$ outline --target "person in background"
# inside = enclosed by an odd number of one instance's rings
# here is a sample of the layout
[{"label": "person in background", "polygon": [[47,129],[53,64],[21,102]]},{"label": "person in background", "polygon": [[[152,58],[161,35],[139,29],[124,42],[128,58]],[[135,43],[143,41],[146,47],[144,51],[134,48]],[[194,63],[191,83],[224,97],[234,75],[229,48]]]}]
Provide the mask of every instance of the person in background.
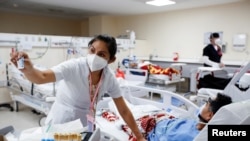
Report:
[{"label": "person in background", "polygon": [[203,50],[202,62],[204,63],[204,66],[214,67],[219,68],[221,68],[225,66],[224,63],[223,64],[221,60],[222,54],[222,50],[219,44],[221,43],[219,42],[221,42],[219,33],[212,33],[210,36],[210,44],[207,45]]},{"label": "person in background", "polygon": [[[221,68],[225,67],[224,62],[223,64],[221,60],[222,54],[222,50],[219,44],[221,42],[219,33],[215,33],[217,32],[213,33],[212,33],[209,38],[210,40],[210,44],[207,45],[203,50],[203,55],[201,59],[203,63],[204,66],[207,67]],[[201,78],[199,80],[198,86],[197,84],[198,89],[203,88],[207,88],[218,89],[223,90],[231,80],[231,78],[220,78],[213,76],[215,75],[208,74]]]},{"label": "person in background", "polygon": [[108,66],[108,64],[113,63],[116,59],[115,55],[117,51],[117,46],[115,38],[105,35],[98,35],[91,40],[88,44],[88,52],[87,56],[69,60],[61,63],[49,69],[41,71],[34,67],[27,53],[23,52],[17,52],[11,53],[11,61],[17,68],[17,62],[20,58],[24,58],[24,68],[19,70],[26,76],[26,78],[30,81],[36,84],[40,84],[60,81],[60,84],[56,94],[56,98],[46,120],[46,124],[50,123],[53,124],[60,124],[75,120],[80,119],[83,125],[89,127],[90,131],[94,131],[95,127],[94,120],[96,110],[95,108],[97,103],[103,96],[107,92],[113,100],[120,114],[131,130],[138,141],[145,141],[137,126],[134,118],[131,112],[127,106],[121,94],[121,91],[117,80],[114,73]]}]

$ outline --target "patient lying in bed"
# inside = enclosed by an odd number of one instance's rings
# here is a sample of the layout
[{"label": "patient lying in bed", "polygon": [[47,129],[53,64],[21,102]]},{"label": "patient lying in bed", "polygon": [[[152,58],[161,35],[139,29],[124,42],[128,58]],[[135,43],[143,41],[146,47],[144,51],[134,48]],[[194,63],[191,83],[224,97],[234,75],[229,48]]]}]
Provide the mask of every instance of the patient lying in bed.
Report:
[{"label": "patient lying in bed", "polygon": [[[222,106],[232,103],[232,102],[231,98],[226,95],[219,93],[218,93],[216,97],[214,99],[210,99],[202,106],[197,115],[197,119],[179,118],[175,118],[168,115],[153,115],[145,117],[139,118],[137,121],[138,125],[143,133],[145,134],[145,138],[149,141],[193,141],[193,140],[199,132],[199,131],[203,129],[203,128],[213,116]],[[129,130],[125,127],[123,127],[124,131],[129,132]],[[129,138],[133,138],[132,136]]]}]

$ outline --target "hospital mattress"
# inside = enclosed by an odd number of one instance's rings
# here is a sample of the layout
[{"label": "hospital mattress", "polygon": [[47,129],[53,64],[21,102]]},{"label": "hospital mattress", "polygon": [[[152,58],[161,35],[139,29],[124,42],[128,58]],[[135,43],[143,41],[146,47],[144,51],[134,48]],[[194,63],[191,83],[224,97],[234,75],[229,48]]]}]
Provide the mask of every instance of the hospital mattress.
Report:
[{"label": "hospital mattress", "polygon": [[[193,112],[194,115],[194,111],[198,109],[199,108],[186,99],[178,95],[165,91],[159,91],[158,89],[158,92],[164,92],[164,97],[173,97],[177,98],[181,101],[186,101],[183,103],[185,103],[187,107],[183,108],[183,107],[169,106],[174,103],[170,103],[172,102],[167,103],[163,103],[141,98],[135,97],[131,95],[127,94],[125,101],[128,107],[132,113],[135,119],[138,119],[144,116],[149,115],[153,115],[159,113],[163,113],[167,115],[170,115],[174,117],[191,117]],[[106,98],[98,102],[97,108],[96,121],[97,127],[103,132],[101,133],[106,133],[110,134],[110,138],[118,139],[118,141],[128,141],[129,137],[129,134],[122,129],[122,125],[125,125],[125,123],[118,112],[112,99],[113,98]],[[103,110],[107,112],[112,113],[108,116],[102,116]],[[187,108],[189,109],[184,109]]]},{"label": "hospital mattress", "polygon": [[[127,133],[123,130],[122,129],[122,125],[125,125],[125,123],[121,117],[116,109],[112,100],[111,99],[108,103],[108,107],[103,107],[97,111],[96,122],[97,126],[102,132],[102,134],[105,134],[106,138],[108,138],[113,141],[128,141],[129,137],[128,133]],[[135,119],[137,119],[143,116],[152,114],[157,112],[162,111],[162,109],[155,107],[157,106],[145,104],[146,105],[135,105],[128,103],[130,102],[125,101],[127,105],[131,111]],[[105,110],[110,112],[108,113],[114,113],[111,115],[118,117],[117,119],[112,119],[112,117],[106,116],[108,117],[103,117],[100,110]]]},{"label": "hospital mattress", "polygon": [[[53,83],[39,84],[32,84],[24,75],[24,74],[15,67],[12,65],[10,66],[9,67],[8,72],[13,86],[14,84],[14,83],[20,87],[21,91],[23,91],[36,96],[42,99],[45,99],[47,97],[51,97],[55,96],[56,91],[57,87],[57,83]],[[45,69],[43,67],[36,65],[33,66],[36,68],[41,70]]]}]

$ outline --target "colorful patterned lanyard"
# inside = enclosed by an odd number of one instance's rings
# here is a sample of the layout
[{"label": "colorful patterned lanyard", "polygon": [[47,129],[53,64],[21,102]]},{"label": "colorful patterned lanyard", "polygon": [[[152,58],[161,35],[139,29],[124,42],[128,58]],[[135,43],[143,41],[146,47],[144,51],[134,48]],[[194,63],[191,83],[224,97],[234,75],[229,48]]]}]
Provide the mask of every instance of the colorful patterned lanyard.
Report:
[{"label": "colorful patterned lanyard", "polygon": [[89,82],[90,80],[89,87],[89,91],[91,103],[90,104],[90,111],[94,113],[92,113],[94,116],[95,112],[95,106],[97,102],[98,93],[102,82],[103,80],[103,72],[100,79],[100,80],[97,87],[95,91],[95,93],[92,100],[91,99],[91,95],[93,90],[92,89],[92,80],[90,74],[89,77]]}]

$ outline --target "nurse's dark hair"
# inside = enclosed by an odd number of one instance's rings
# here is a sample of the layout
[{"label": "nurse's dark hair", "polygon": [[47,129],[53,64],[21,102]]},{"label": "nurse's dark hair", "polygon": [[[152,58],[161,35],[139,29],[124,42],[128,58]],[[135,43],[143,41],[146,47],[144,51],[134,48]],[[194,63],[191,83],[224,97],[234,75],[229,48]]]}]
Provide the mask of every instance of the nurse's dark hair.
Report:
[{"label": "nurse's dark hair", "polygon": [[115,38],[111,36],[103,34],[104,35],[100,34],[102,35],[98,35],[93,38],[88,44],[88,48],[89,47],[96,41],[102,41],[106,43],[108,50],[110,54],[110,59],[114,58],[117,51],[117,44]]},{"label": "nurse's dark hair", "polygon": [[231,97],[222,93],[218,93],[215,99],[209,101],[210,105],[210,107],[211,111],[215,114],[220,108],[231,103],[232,103],[232,101]]},{"label": "nurse's dark hair", "polygon": [[219,38],[220,37],[219,33],[214,32],[216,33],[211,33],[210,35],[210,39],[215,38]]}]

